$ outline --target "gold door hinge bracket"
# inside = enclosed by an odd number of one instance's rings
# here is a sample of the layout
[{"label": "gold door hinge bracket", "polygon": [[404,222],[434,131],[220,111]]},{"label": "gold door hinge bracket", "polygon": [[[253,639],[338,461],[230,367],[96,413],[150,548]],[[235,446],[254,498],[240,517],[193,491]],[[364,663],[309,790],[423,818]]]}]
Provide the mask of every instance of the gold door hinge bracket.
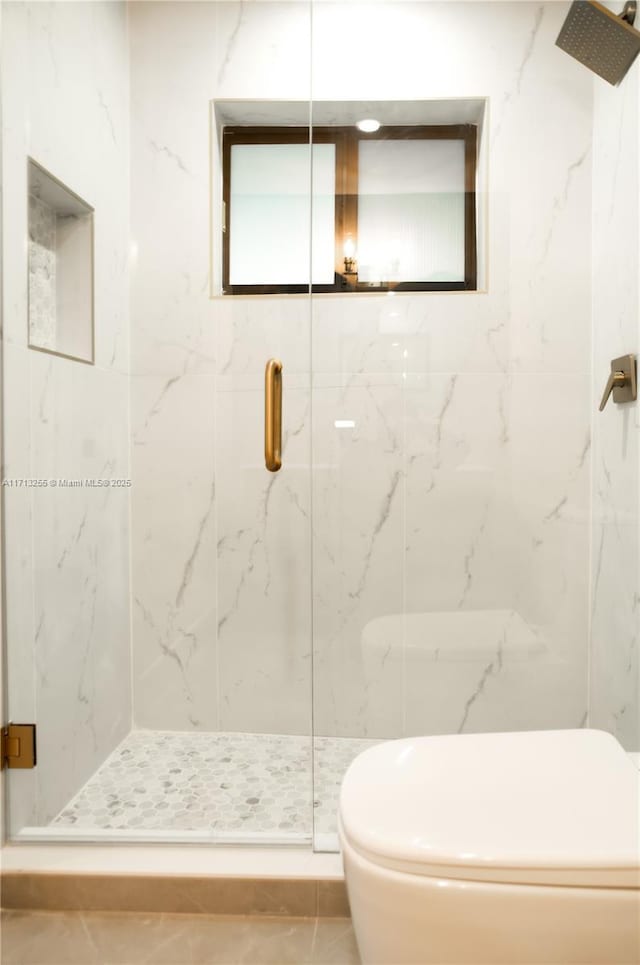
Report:
[{"label": "gold door hinge bracket", "polygon": [[10,723],[1,729],[1,768],[6,767],[10,769],[27,769],[36,767],[36,724],[16,724]]}]

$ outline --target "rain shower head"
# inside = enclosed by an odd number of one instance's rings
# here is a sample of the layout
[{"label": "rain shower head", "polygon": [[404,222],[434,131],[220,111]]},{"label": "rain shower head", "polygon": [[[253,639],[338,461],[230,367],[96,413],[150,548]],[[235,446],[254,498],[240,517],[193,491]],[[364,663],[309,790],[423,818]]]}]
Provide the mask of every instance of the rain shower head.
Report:
[{"label": "rain shower head", "polygon": [[640,32],[633,28],[637,3],[628,1],[622,14],[617,16],[596,0],[574,0],[556,42],[559,47],[611,84],[616,86],[624,77],[640,51]]}]

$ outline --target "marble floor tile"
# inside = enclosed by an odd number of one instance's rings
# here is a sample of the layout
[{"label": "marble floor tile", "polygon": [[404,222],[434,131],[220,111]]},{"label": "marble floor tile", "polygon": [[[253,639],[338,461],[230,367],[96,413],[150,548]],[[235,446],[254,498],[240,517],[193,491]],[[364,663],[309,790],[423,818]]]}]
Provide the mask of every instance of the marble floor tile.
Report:
[{"label": "marble floor tile", "polygon": [[5,965],[99,965],[241,965],[357,965],[359,958],[350,921],[334,919],[272,919],[211,917],[202,915],[146,915],[99,913],[58,913],[7,911],[2,913],[1,962]]},{"label": "marble floor tile", "polygon": [[290,836],[301,840],[311,838],[313,819],[315,835],[335,836],[338,795],[342,777],[355,756],[376,742],[349,738],[314,738],[314,787],[312,780],[311,739],[307,737],[236,733],[206,733],[133,731],[51,824],[82,829],[195,831],[234,835]]}]

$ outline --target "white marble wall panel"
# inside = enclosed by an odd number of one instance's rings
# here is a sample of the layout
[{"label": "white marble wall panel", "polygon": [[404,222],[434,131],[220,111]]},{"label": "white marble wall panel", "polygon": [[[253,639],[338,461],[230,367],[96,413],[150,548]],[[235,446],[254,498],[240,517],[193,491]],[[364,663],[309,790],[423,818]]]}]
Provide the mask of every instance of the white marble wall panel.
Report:
[{"label": "white marble wall panel", "polygon": [[[383,385],[365,384],[315,387],[313,399],[313,498],[314,543],[313,547],[314,721],[318,733],[339,736],[354,734],[379,737],[402,732],[404,703],[403,680],[395,665],[385,676],[382,689],[375,678],[364,676],[363,639],[368,622],[386,614],[402,614],[404,606],[404,529],[405,519],[403,386],[400,375]],[[341,429],[335,423],[354,423]]]},{"label": "white marble wall panel", "polygon": [[[310,382],[310,302],[306,296],[224,299],[215,301],[217,380],[217,425],[216,440],[218,645],[220,720],[221,729],[298,734],[311,733],[311,579]],[[264,368],[269,357],[283,362],[283,468],[276,474],[267,473],[264,464]]]},{"label": "white marble wall panel", "polygon": [[[315,4],[309,62],[309,7],[303,3],[133,4],[132,9],[135,268],[133,354],[136,372],[166,380],[215,371],[215,466],[203,469],[197,446],[181,457],[184,478],[215,479],[217,550],[201,560],[217,590],[217,686],[219,724],[230,729],[303,731],[308,725],[308,601],[314,594],[314,710],[319,733],[388,736],[419,730],[580,724],[586,711],[588,540],[591,168],[592,78],[554,46],[565,9],[555,3],[322,3]],[[488,173],[485,250],[487,292],[313,297],[312,311],[304,297],[206,299],[208,261],[206,102],[213,98],[339,100],[347,92],[350,100],[487,96]],[[486,621],[492,641],[456,677],[459,687],[447,713],[426,707],[420,675],[409,673],[407,624],[382,624],[390,647],[371,659],[363,644],[385,616],[444,612],[506,614]],[[148,612],[166,631],[172,587],[153,590],[147,534],[153,532],[158,559],[177,545],[172,493],[157,490],[153,513],[142,497],[135,503],[134,585],[152,605]],[[285,371],[285,470],[274,480],[261,467],[263,366],[270,356],[281,357]],[[522,634],[542,635],[549,655],[544,665],[520,660],[498,673],[498,653],[505,631],[518,654]],[[157,441],[135,454],[141,487],[150,467],[164,464],[152,447],[179,445],[182,417]],[[176,671],[165,654],[152,681],[160,696]],[[214,206],[220,172],[213,151],[213,260],[219,255],[219,223]],[[314,527],[312,584],[309,569],[309,467]],[[136,674],[137,708],[146,707],[147,680]],[[526,701],[521,699],[533,677],[545,682]],[[337,420],[354,420],[355,428],[336,429]]]},{"label": "white marble wall panel", "polygon": [[[35,624],[33,596],[34,557],[31,536],[33,528],[33,512],[30,492],[23,488],[3,487],[3,522],[6,551],[5,580],[5,618],[7,657],[7,686],[8,696],[6,710],[17,721],[29,721],[37,719],[35,680]],[[32,353],[23,345],[3,342],[3,434],[4,478],[26,479],[30,476],[31,450],[31,424],[28,394]],[[38,802],[36,772],[26,770],[13,772],[7,799],[10,830],[15,831],[19,826],[36,824],[38,820]]]},{"label": "white marble wall panel", "polygon": [[208,298],[210,230],[209,207],[209,106],[211,74],[215,66],[212,56],[215,33],[215,20],[212,3],[130,3],[129,8],[131,68],[131,220],[132,254],[131,307],[132,316],[131,361],[133,373],[173,377],[180,374],[214,374],[214,313]]},{"label": "white marble wall panel", "polygon": [[[130,5],[132,109],[132,231],[134,258],[132,275],[133,463],[133,572],[136,722],[140,727],[217,728],[305,733],[310,730],[309,441],[308,421],[309,307],[305,298],[210,300],[211,242],[219,244],[220,218],[211,219],[210,182],[221,175],[210,167],[210,102],[217,97],[280,97],[283,90],[303,99],[309,94],[309,6],[302,3],[151,3]],[[287,464],[277,479],[263,469],[262,399],[265,362],[274,355],[282,358],[285,368]]]},{"label": "white marble wall panel", "polygon": [[509,365],[509,295],[491,290],[488,294],[457,292],[418,294],[400,294],[344,296],[314,296],[312,310],[312,366],[317,376],[348,380],[353,377],[384,379],[390,374],[437,372],[503,372]]},{"label": "white marble wall panel", "polygon": [[615,406],[611,400],[602,414],[595,410],[610,370],[610,359],[629,353],[640,354],[638,263],[639,189],[639,73],[636,65],[618,89],[597,83],[595,90],[593,249],[594,278],[593,291],[594,356],[593,373],[594,438],[593,489],[591,654],[592,658],[590,724],[612,732],[629,751],[640,748],[639,674],[640,622],[640,538],[639,528],[640,472],[640,421],[637,405]]},{"label": "white marble wall panel", "polygon": [[[3,252],[5,476],[34,479],[128,478],[129,474],[128,433],[128,87],[126,9],[121,3],[14,3],[3,10],[2,66],[3,112]],[[12,491],[7,497],[7,589],[9,715],[14,719],[35,720],[39,727],[39,762],[35,773],[10,782],[10,817],[12,829],[48,820],[93,772],[127,732],[131,719],[129,648],[129,497],[127,489],[49,488]],[[29,155],[88,200],[96,209],[95,278],[96,366],[84,365],[27,349],[27,159]]]},{"label": "white marble wall panel", "polygon": [[132,247],[131,296],[132,437],[132,606],[134,653],[134,720],[141,728],[214,730],[218,728],[216,626],[217,592],[214,456],[215,446],[215,330],[213,306],[209,300],[209,97],[215,18],[211,4],[137,3],[129,5],[131,72],[131,225]]},{"label": "white marble wall panel", "polygon": [[508,482],[509,455],[507,419],[509,411],[509,379],[505,374],[431,373],[410,378],[406,395],[406,455],[407,521],[406,544],[406,602],[410,612],[492,608],[501,609],[513,596],[513,499]]},{"label": "white marble wall panel", "polygon": [[136,375],[132,377],[133,508],[132,583],[133,632],[134,636],[135,723],[142,727],[175,730],[197,728],[214,731],[218,726],[215,634],[216,604],[215,495],[213,477],[215,434],[215,390],[212,376],[187,374],[179,376]]},{"label": "white marble wall panel", "polygon": [[[338,86],[346,84],[352,98],[488,96],[489,180],[487,187],[487,236],[488,291],[481,294],[404,295],[313,299],[314,413],[326,385],[383,387],[400,378],[402,404],[387,413],[400,439],[402,515],[392,521],[405,548],[401,563],[388,553],[388,590],[400,583],[394,608],[383,594],[355,612],[341,652],[315,681],[316,720],[330,732],[394,736],[405,733],[581,725],[585,717],[587,692],[590,292],[590,209],[591,81],[553,46],[564,14],[557,4],[456,4],[425,4],[319,4],[314,19],[314,96],[321,100],[339,96]],[[373,493],[371,459],[362,461],[358,491],[327,481],[334,503],[323,492],[317,468],[327,444],[314,420],[314,589],[332,574],[331,551],[342,565],[340,534],[321,552],[331,512],[347,521]],[[473,612],[488,626],[480,652],[470,639],[467,657],[435,666],[415,660],[414,627],[431,627],[429,616]],[[338,77],[328,68],[356,28],[363,40]],[[328,646],[316,602],[314,668],[325,666]],[[528,652],[520,646],[523,624],[541,645]],[[375,627],[382,627],[389,646],[381,647]],[[316,518],[323,500],[331,509]],[[379,624],[386,605],[389,621]]]},{"label": "white marble wall panel", "polygon": [[283,468],[276,474],[264,470],[263,388],[217,393],[216,471],[218,524],[217,571],[220,726],[224,730],[302,734],[311,732],[311,616],[309,433],[309,390],[292,385],[292,378],[286,378],[283,394]]},{"label": "white marble wall panel", "polygon": [[588,424],[590,400],[588,379],[581,374],[566,375],[560,380],[555,373],[539,374],[521,373],[513,378],[510,429],[511,441],[509,485],[515,509],[521,549],[513,555],[518,561],[515,600],[522,615],[544,631],[555,654],[572,662],[580,702],[579,722],[586,709],[584,694],[586,667],[585,641],[588,634],[588,612],[584,570],[589,554],[589,511],[590,437]]},{"label": "white marble wall panel", "polygon": [[214,303],[217,370],[217,386],[222,391],[262,387],[266,361],[273,357],[281,359],[285,368],[285,379],[288,384],[292,376],[301,384],[307,385],[311,362],[311,337],[310,332],[311,306],[308,296],[300,295],[258,297],[229,297],[216,299]]},{"label": "white marble wall panel", "polygon": [[[39,821],[49,821],[68,800],[69,789],[78,789],[128,731],[131,722],[128,581],[129,558],[128,487],[63,487],[54,488],[38,488],[33,492],[34,602],[37,719],[39,726],[39,760],[36,774],[39,788]],[[32,417],[32,472],[37,478],[114,480],[128,478],[128,405],[127,376],[33,352],[31,364]]]}]

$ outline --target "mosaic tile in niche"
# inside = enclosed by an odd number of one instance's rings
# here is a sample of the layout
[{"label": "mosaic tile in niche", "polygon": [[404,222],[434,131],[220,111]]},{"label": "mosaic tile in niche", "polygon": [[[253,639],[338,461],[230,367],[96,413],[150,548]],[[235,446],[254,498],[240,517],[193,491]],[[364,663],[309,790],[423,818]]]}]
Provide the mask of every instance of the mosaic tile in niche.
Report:
[{"label": "mosaic tile in niche", "polygon": [[55,252],[56,232],[56,215],[52,208],[33,196],[29,196],[29,252],[28,257],[29,273],[29,336],[31,344],[44,348],[55,349],[56,339],[56,256]]}]

